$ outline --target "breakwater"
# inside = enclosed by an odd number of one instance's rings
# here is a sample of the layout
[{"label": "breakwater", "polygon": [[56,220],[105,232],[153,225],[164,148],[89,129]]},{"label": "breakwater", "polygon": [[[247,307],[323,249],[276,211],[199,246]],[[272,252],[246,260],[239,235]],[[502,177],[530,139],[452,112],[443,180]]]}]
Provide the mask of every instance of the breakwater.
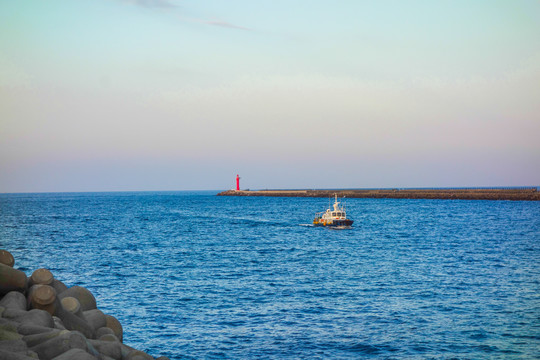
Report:
[{"label": "breakwater", "polygon": [[230,190],[221,192],[216,195],[221,196],[257,196],[280,197],[330,197],[336,194],[340,197],[355,198],[382,198],[405,199],[451,199],[474,200],[515,200],[540,201],[540,192],[537,187],[525,187],[523,188],[482,188],[460,189],[336,189],[314,190],[258,190],[254,191],[246,190]]},{"label": "breakwater", "polygon": [[[76,286],[68,287],[61,281],[55,278],[49,270],[43,268],[35,270],[30,277],[14,267],[15,261],[12,254],[5,250],[0,250],[0,359],[23,360],[41,359],[46,360],[111,360],[154,360],[151,355],[135,349],[123,343],[123,328],[119,321],[113,316],[105,314],[97,308],[96,300],[92,293],[84,287]],[[159,357],[158,360],[166,360],[166,357]]]}]

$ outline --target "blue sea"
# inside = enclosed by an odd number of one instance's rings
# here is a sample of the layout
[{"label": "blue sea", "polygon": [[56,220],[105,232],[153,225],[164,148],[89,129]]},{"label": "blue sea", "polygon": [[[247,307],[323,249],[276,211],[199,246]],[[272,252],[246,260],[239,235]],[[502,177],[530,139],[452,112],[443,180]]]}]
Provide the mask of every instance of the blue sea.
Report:
[{"label": "blue sea", "polygon": [[351,229],[335,230],[310,226],[312,216],[328,207],[328,198],[217,197],[215,192],[130,192],[106,193],[0,194],[0,246],[14,254],[16,266],[29,274],[44,266],[68,286],[81,285],[92,291],[101,310],[118,318],[124,327],[124,343],[158,357],[163,355],[176,359],[540,359],[540,202],[502,201],[367,199],[346,199],[348,215],[356,221]]}]

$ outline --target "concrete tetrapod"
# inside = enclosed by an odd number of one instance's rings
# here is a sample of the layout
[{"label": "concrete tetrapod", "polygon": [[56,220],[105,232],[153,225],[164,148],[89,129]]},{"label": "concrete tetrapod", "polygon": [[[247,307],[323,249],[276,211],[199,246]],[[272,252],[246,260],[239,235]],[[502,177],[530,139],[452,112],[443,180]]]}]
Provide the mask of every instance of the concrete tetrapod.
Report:
[{"label": "concrete tetrapod", "polygon": [[4,295],[12,291],[16,291],[25,292],[27,283],[27,278],[25,273],[12,267],[2,263],[0,263],[0,295]]},{"label": "concrete tetrapod", "polygon": [[109,315],[105,315],[106,319],[106,326],[114,331],[114,333],[119,340],[123,343],[123,328],[120,322],[113,316]]},{"label": "concrete tetrapod", "polygon": [[4,264],[10,267],[13,267],[15,262],[14,258],[11,253],[5,250],[1,250],[0,248],[0,263]]},{"label": "concrete tetrapod", "polygon": [[0,349],[5,351],[9,351],[15,353],[21,353],[26,352],[28,351],[28,347],[24,341],[20,339],[16,340],[6,341],[0,341]]},{"label": "concrete tetrapod", "polygon": [[50,332],[57,330],[54,328],[45,327],[31,324],[20,324],[17,328],[17,332],[22,335],[32,335]]},{"label": "concrete tetrapod", "polygon": [[98,309],[94,309],[92,310],[84,311],[83,314],[84,317],[92,328],[96,331],[100,328],[105,327],[107,326],[107,322],[106,317],[104,313]]},{"label": "concrete tetrapod", "polygon": [[82,333],[75,331],[61,331],[61,334],[35,346],[31,347],[31,350],[35,351],[41,360],[51,360],[55,357],[66,352],[71,349],[76,348],[86,351],[87,350],[86,339]]},{"label": "concrete tetrapod", "polygon": [[51,315],[46,311],[38,309],[33,309],[29,311],[26,311],[14,309],[5,309],[2,315],[5,318],[16,322],[22,324],[34,325],[52,328],[54,326],[54,322]]},{"label": "concrete tetrapod", "polygon": [[60,294],[69,288],[66,285],[60,281],[54,278],[53,274],[47,269],[42,268],[34,271],[28,280],[28,287],[38,284],[43,285],[50,285],[55,289],[57,294]]},{"label": "concrete tetrapod", "polygon": [[66,329],[71,330],[75,330],[80,332],[86,337],[90,339],[94,339],[94,330],[83,317],[80,317],[73,313],[67,310],[63,307],[61,302],[57,300],[56,311],[54,315],[61,319],[62,323]]},{"label": "concrete tetrapod", "polygon": [[72,297],[65,297],[61,299],[61,304],[64,310],[65,310],[79,317],[84,319],[84,315],[81,309],[79,301],[76,298]]},{"label": "concrete tetrapod", "polygon": [[25,297],[21,292],[15,291],[11,291],[5,295],[0,301],[0,306],[9,309],[23,310],[24,312],[27,308],[27,301]]},{"label": "concrete tetrapod", "polygon": [[97,340],[108,341],[115,342],[119,342],[119,339],[113,334],[107,334],[100,336],[101,337]]},{"label": "concrete tetrapod", "polygon": [[81,349],[71,349],[66,352],[52,359],[53,360],[97,360],[98,358]]},{"label": "concrete tetrapod", "polygon": [[122,356],[121,345],[119,341],[114,341],[92,340],[87,340],[99,353],[117,360],[121,360]]},{"label": "concrete tetrapod", "polygon": [[56,279],[53,279],[52,283],[49,285],[51,286],[55,289],[57,294],[60,294],[67,290],[68,288],[64,283]]},{"label": "concrete tetrapod", "polygon": [[102,336],[103,337],[107,335],[111,335],[113,336],[120,341],[116,336],[114,332],[111,328],[106,327],[102,327],[98,329],[97,328],[95,335],[97,339],[102,340]]},{"label": "concrete tetrapod", "polygon": [[52,331],[23,336],[23,339],[29,347],[33,347],[45,342],[62,334],[66,332],[67,330],[50,329]]},{"label": "concrete tetrapod", "polygon": [[56,298],[56,292],[52,286],[46,285],[37,284],[32,286],[29,290],[29,295],[28,304],[29,308],[34,309],[39,309],[44,310],[53,315],[55,314],[56,310],[57,303]]},{"label": "concrete tetrapod", "polygon": [[32,274],[29,279],[29,288],[33,285],[39,284],[44,285],[49,285],[52,283],[54,278],[52,273],[47,269],[43,268],[42,268],[35,270]]},{"label": "concrete tetrapod", "polygon": [[0,341],[6,341],[17,340],[22,339],[23,336],[18,333],[17,334],[17,329],[15,326],[11,326],[8,324],[4,324],[0,323]]},{"label": "concrete tetrapod", "polygon": [[61,299],[67,297],[72,297],[76,298],[79,302],[81,306],[82,311],[92,310],[93,309],[97,309],[96,299],[90,291],[83,287],[79,286],[73,286],[64,291],[57,296]]},{"label": "concrete tetrapod", "polygon": [[54,328],[63,330],[67,330],[62,321],[59,317],[55,316],[53,316],[54,326]]},{"label": "concrete tetrapod", "polygon": [[12,352],[10,351],[0,349],[0,359],[5,360],[36,360],[36,358],[25,354]]}]

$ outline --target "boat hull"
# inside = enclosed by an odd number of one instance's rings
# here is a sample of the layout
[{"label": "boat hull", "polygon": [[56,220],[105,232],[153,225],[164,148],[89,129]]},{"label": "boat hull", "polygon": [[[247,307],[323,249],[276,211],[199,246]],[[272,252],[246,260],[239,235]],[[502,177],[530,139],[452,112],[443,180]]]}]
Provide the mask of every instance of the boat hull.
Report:
[{"label": "boat hull", "polygon": [[314,226],[333,227],[337,227],[352,226],[352,225],[354,221],[349,219],[342,219],[344,220],[320,221],[315,220],[313,223]]}]

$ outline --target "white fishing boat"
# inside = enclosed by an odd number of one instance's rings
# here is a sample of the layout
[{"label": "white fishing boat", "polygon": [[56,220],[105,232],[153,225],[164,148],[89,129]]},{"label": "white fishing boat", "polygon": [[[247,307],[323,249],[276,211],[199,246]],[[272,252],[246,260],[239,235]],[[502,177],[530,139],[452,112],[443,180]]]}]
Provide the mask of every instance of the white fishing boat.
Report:
[{"label": "white fishing boat", "polygon": [[345,208],[344,206],[340,206],[340,203],[337,198],[337,194],[335,194],[335,201],[333,205],[333,209],[329,207],[326,211],[322,212],[316,213],[313,223],[314,226],[339,227],[348,227],[352,225],[354,221],[347,218]]}]

